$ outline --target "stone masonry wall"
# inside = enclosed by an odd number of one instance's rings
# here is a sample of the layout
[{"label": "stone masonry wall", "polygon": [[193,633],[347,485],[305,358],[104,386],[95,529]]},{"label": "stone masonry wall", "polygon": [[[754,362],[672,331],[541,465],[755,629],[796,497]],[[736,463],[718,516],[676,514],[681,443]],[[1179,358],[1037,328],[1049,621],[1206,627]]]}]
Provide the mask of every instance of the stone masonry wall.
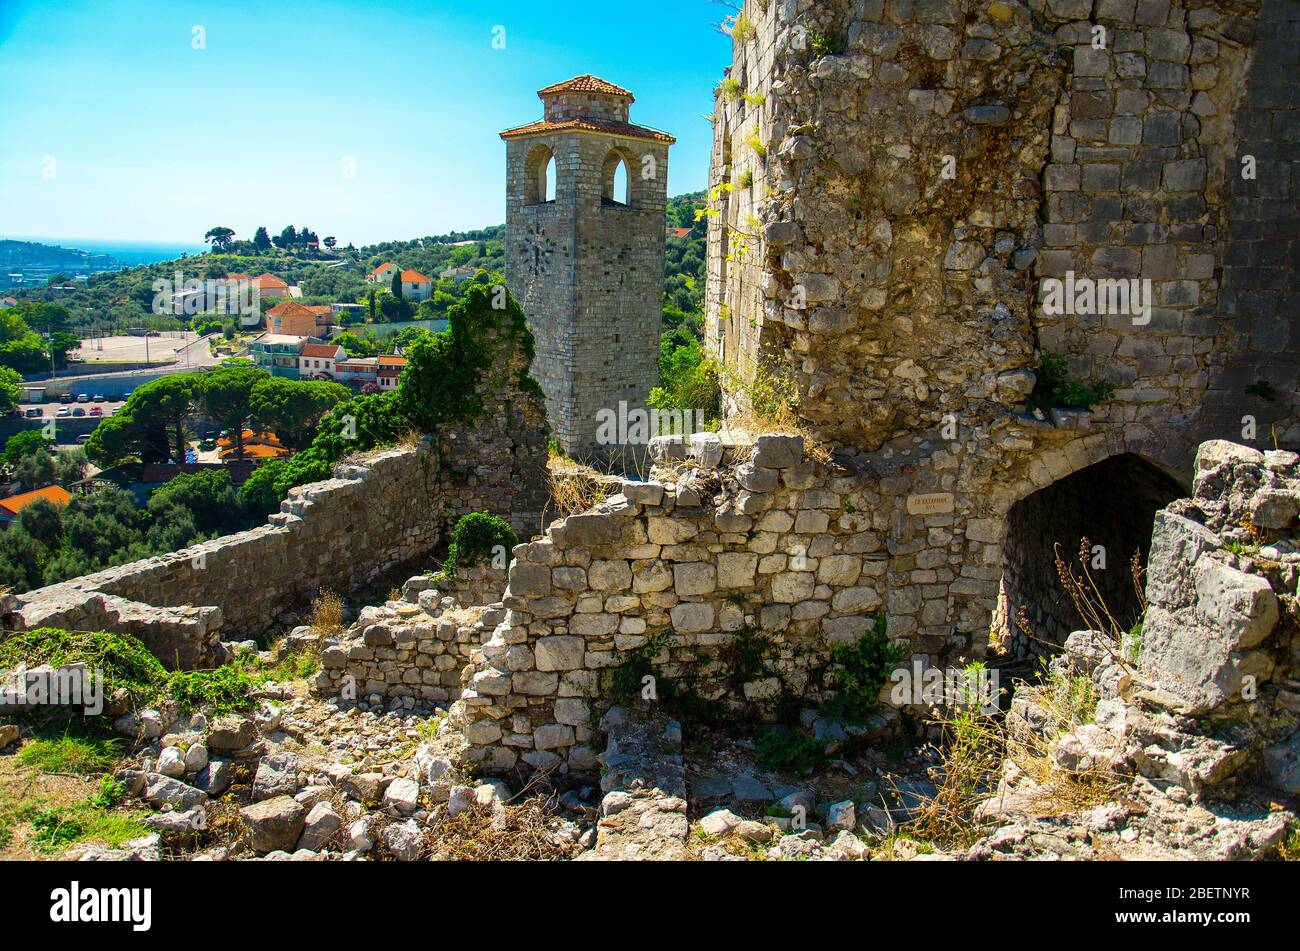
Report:
[{"label": "stone masonry wall", "polygon": [[[510,288],[523,307],[538,344],[534,370],[544,390],[553,435],[572,456],[590,455],[596,448],[597,413],[604,408],[617,411],[620,401],[641,408],[656,384],[664,267],[664,209],[666,205],[668,142],[587,129],[542,133],[507,140],[507,218],[506,273]],[[627,105],[607,96],[573,94],[548,100],[548,118],[627,119]],[[604,202],[607,161],[620,156],[626,164],[631,201]],[[555,164],[555,194],[545,201],[531,191],[551,155]]]},{"label": "stone masonry wall", "polygon": [[[684,456],[682,440],[662,437],[654,443],[662,465],[651,471],[652,482],[623,482],[622,491],[591,510],[554,522],[543,538],[516,548],[503,605],[509,612],[474,656],[452,717],[473,747],[471,755],[493,769],[508,769],[519,760],[535,768],[565,760],[574,769],[590,769],[598,703],[609,700],[611,672],[655,637],[669,636],[654,660],[657,672],[670,680],[700,677],[714,687],[705,700],[736,707],[773,705],[787,691],[795,697],[818,697],[831,643],[855,643],[884,612],[891,635],[922,655],[948,649],[952,638],[926,638],[925,625],[947,613],[947,599],[931,603],[929,587],[952,574],[945,556],[908,573],[894,570],[910,563],[910,555],[890,553],[879,479],[804,458],[802,436],[760,435],[740,465],[718,467],[723,447],[714,435],[697,434],[690,463],[671,463]],[[757,634],[772,645],[772,663],[758,678],[740,685],[709,682],[743,638]],[[945,535],[939,516],[929,531]]]},{"label": "stone masonry wall", "polygon": [[[951,413],[965,426],[985,425],[1014,411],[1032,385],[1039,348],[1066,352],[1074,375],[1106,377],[1118,386],[1117,398],[1096,408],[1096,425],[1125,428],[1128,445],[1165,465],[1186,471],[1197,443],[1212,436],[1242,439],[1242,415],[1254,417],[1261,447],[1273,428],[1283,445],[1300,441],[1297,400],[1300,343],[1294,283],[1286,274],[1300,248],[1292,175],[1300,141],[1295,99],[1300,7],[1284,0],[1039,0],[975,3],[968,0],[788,0],[746,5],[728,76],[739,88],[717,92],[712,184],[729,184],[711,221],[707,329],[710,347],[743,374],[768,359],[793,375],[809,429],[823,439],[869,451],[905,434],[929,431]],[[1073,270],[1078,277],[1151,279],[1155,299],[1149,324],[1116,314],[1049,317],[1040,306],[1040,280]],[[1261,379],[1272,387],[1273,400],[1245,392]],[[1242,179],[1241,157],[1256,158],[1256,178]],[[1095,27],[1104,28],[1104,48],[1094,49]]]},{"label": "stone masonry wall", "polygon": [[[999,592],[1011,506],[1092,464],[1129,452],[1188,489],[1195,445],[1207,438],[1243,439],[1260,449],[1300,445],[1300,315],[1293,276],[1300,231],[1294,191],[1298,5],[1280,0],[996,0],[787,0],[746,4],[728,75],[716,95],[711,185],[718,186],[709,233],[706,337],[709,348],[742,377],[762,366],[793,379],[802,427],[834,451],[836,461],[879,477],[882,497],[873,517],[886,532],[892,585],[918,578],[926,607],[915,618],[924,646],[977,652]],[[1048,316],[1041,307],[1042,280],[1070,272],[1089,279],[1149,278],[1154,298],[1148,324],[1137,314]],[[1073,376],[1107,378],[1118,392],[1089,413],[1057,409],[1041,421],[1023,409],[1044,350],[1065,352]],[[1047,615],[1052,593],[1042,578],[1027,594],[1031,615]],[[1121,496],[1135,487],[1123,479],[1094,491]],[[1256,178],[1241,178],[1242,156],[1256,158]],[[731,386],[726,405],[744,404],[744,387]],[[925,520],[911,510],[936,505]]]},{"label": "stone masonry wall", "polygon": [[[344,593],[433,553],[459,516],[485,509],[508,519],[518,534],[527,538],[541,527],[545,503],[546,429],[540,400],[518,388],[520,365],[490,367],[479,382],[483,411],[471,424],[446,424],[419,445],[375,452],[336,465],[333,479],[295,487],[266,526],[212,540],[181,551],[119,566],[16,596],[4,620],[8,629],[27,629],[45,624],[81,629],[125,629],[121,608],[137,619],[131,632],[141,634],[140,617],[153,618],[161,633],[143,638],[165,664],[189,667],[211,659],[216,640],[240,639],[273,630],[279,616],[299,608],[323,587]],[[182,615],[202,607],[202,625],[190,619],[184,639],[169,634]]]}]

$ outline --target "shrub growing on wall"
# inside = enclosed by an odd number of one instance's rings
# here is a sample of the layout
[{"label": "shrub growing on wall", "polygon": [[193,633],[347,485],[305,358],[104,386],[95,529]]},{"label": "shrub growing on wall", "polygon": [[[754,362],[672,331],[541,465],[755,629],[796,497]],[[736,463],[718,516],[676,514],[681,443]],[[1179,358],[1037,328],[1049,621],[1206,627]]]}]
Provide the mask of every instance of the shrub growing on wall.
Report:
[{"label": "shrub growing on wall", "polygon": [[518,542],[517,535],[504,519],[484,511],[462,515],[453,528],[447,557],[442,571],[449,576],[459,569],[491,559],[498,550],[504,550],[507,554]]}]

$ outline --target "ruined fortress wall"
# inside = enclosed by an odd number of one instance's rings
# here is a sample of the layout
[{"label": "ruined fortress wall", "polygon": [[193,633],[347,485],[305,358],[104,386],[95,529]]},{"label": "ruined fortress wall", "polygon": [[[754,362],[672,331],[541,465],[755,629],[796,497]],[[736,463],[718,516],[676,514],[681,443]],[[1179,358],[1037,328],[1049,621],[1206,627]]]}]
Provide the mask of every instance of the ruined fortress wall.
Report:
[{"label": "ruined fortress wall", "polygon": [[[1124,509],[1157,470],[1187,491],[1196,443],[1219,436],[1265,448],[1300,445],[1300,321],[1294,274],[1300,227],[1292,181],[1297,153],[1296,64],[1300,6],[1280,0],[1044,0],[974,3],[967,0],[789,0],[745,6],[728,76],[717,92],[706,308],[707,345],[742,377],[761,367],[794,380],[803,426],[854,468],[878,477],[891,587],[945,565],[924,590],[925,608],[916,618],[916,646],[977,653],[992,621],[995,637],[1012,638],[1011,620],[1025,607],[1049,639],[1067,624],[1053,600],[1051,565],[1028,561],[1050,526],[1067,550],[1086,534],[1122,569],[1134,539],[1106,528],[1143,513]],[[1089,280],[1128,277],[1151,281],[1151,314],[1047,314],[1041,305],[1042,281],[1069,271]],[[1065,352],[1073,376],[1113,381],[1117,395],[1090,413],[1058,412],[1041,421],[1022,411],[1043,350]],[[1049,507],[1053,486],[1077,474],[1073,525],[1009,518],[1016,505]],[[946,514],[919,516],[910,499],[943,495]],[[1255,179],[1240,177],[1245,154],[1256,157]],[[744,387],[730,385],[729,401],[744,403]],[[1262,379],[1273,399],[1246,392]],[[1000,589],[1008,602],[994,620]]]},{"label": "ruined fortress wall", "polygon": [[[710,347],[744,374],[768,359],[793,374],[807,426],[824,439],[870,453],[907,434],[929,433],[952,413],[968,432],[1011,415],[1033,384],[1038,348],[1066,352],[1074,375],[1109,378],[1119,388],[1115,399],[1096,408],[1094,426],[1123,431],[1130,448],[1167,467],[1187,472],[1196,443],[1212,436],[1242,439],[1242,416],[1255,417],[1259,446],[1300,442],[1297,406],[1300,342],[1294,274],[1299,234],[1292,175],[1297,154],[1296,70],[1300,8],[1286,0],[1040,0],[975,3],[964,0],[789,0],[746,4],[728,78],[717,94],[712,184],[725,184],[710,231],[707,332]],[[1147,324],[1125,314],[1047,315],[1040,306],[1040,280],[1071,271],[1078,277],[1150,279],[1154,300]],[[1259,379],[1269,382],[1274,400],[1246,393]],[[1255,179],[1241,178],[1243,155],[1256,157]],[[1104,49],[1092,48],[1097,26],[1104,28]]]},{"label": "ruined fortress wall", "polygon": [[[274,630],[281,616],[299,609],[323,587],[344,593],[433,553],[459,516],[484,509],[507,518],[522,538],[540,530],[545,502],[546,434],[539,401],[519,390],[516,372],[505,372],[498,383],[485,376],[483,410],[473,424],[448,424],[419,445],[376,452],[338,465],[331,480],[295,487],[266,526],[220,538],[177,552],[123,565],[17,596],[4,621],[11,630],[50,624],[77,629],[127,629],[141,637],[163,661],[189,667],[208,659],[217,639],[234,640]],[[192,606],[218,609],[195,620]]]}]

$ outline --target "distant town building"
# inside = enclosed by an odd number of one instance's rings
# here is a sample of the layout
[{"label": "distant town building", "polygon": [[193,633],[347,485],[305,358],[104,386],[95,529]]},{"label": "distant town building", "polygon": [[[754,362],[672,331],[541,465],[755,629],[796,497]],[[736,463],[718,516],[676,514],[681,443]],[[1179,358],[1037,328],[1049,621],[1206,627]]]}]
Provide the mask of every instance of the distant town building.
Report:
[{"label": "distant town building", "polygon": [[0,500],[0,527],[7,528],[17,517],[21,510],[38,501],[45,500],[59,508],[66,506],[72,499],[72,493],[58,485],[52,485],[46,487],[18,494]]},{"label": "distant town building", "polygon": [[409,300],[422,301],[428,299],[432,292],[432,279],[413,269],[407,269],[401,273],[402,296]]},{"label": "distant town building", "polygon": [[293,301],[286,301],[268,310],[266,314],[268,333],[280,335],[292,335],[310,337],[322,337],[327,335],[333,319],[333,312],[330,305],[306,305]]},{"label": "distant town building", "polygon": [[16,298],[10,297],[6,297],[0,298],[0,310],[8,309],[17,306],[18,302]]},{"label": "distant town building", "polygon": [[275,376],[291,379],[299,379],[300,354],[308,343],[317,342],[307,336],[266,333],[251,342],[250,351],[254,364]]},{"label": "distant town building", "polygon": [[337,382],[344,383],[364,391],[369,387],[381,392],[396,388],[398,378],[406,363],[405,357],[390,355],[383,356],[358,358],[351,357],[337,361],[335,365],[335,378]]},{"label": "distant town building", "polygon": [[440,279],[452,279],[456,285],[472,279],[478,271],[472,267],[463,266],[448,268],[439,273]]},{"label": "distant town building", "polygon": [[338,325],[345,323],[345,316],[354,322],[363,322],[367,314],[367,305],[356,303],[333,303],[329,305],[331,313],[332,323]]},{"label": "distant town building", "polygon": [[314,379],[331,380],[335,379],[335,366],[337,362],[347,358],[346,352],[338,344],[318,343],[309,343],[304,345],[299,354],[299,378],[306,380]]},{"label": "distant town building", "polygon": [[376,284],[386,284],[390,282],[394,273],[400,270],[397,265],[391,262],[384,262],[369,272],[366,278],[367,283]]}]

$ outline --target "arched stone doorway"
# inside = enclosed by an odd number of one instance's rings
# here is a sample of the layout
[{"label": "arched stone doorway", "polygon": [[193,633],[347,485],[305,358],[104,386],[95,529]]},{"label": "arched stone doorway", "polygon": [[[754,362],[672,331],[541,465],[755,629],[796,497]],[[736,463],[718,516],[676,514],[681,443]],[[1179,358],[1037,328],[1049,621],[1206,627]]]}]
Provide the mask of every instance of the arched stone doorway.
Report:
[{"label": "arched stone doorway", "polygon": [[[1006,635],[1014,659],[1055,654],[1069,633],[1086,626],[1060,582],[1056,562],[1057,553],[1077,571],[1083,540],[1087,538],[1089,573],[1116,619],[1127,627],[1139,618],[1142,607],[1132,581],[1131,560],[1136,552],[1143,567],[1146,563],[1155,513],[1187,492],[1170,476],[1137,454],[1125,452],[1081,468],[1017,500],[1008,511],[1002,554],[1003,571],[993,636]],[[1019,615],[1027,620],[1031,631],[1027,635],[1016,622]]]}]

